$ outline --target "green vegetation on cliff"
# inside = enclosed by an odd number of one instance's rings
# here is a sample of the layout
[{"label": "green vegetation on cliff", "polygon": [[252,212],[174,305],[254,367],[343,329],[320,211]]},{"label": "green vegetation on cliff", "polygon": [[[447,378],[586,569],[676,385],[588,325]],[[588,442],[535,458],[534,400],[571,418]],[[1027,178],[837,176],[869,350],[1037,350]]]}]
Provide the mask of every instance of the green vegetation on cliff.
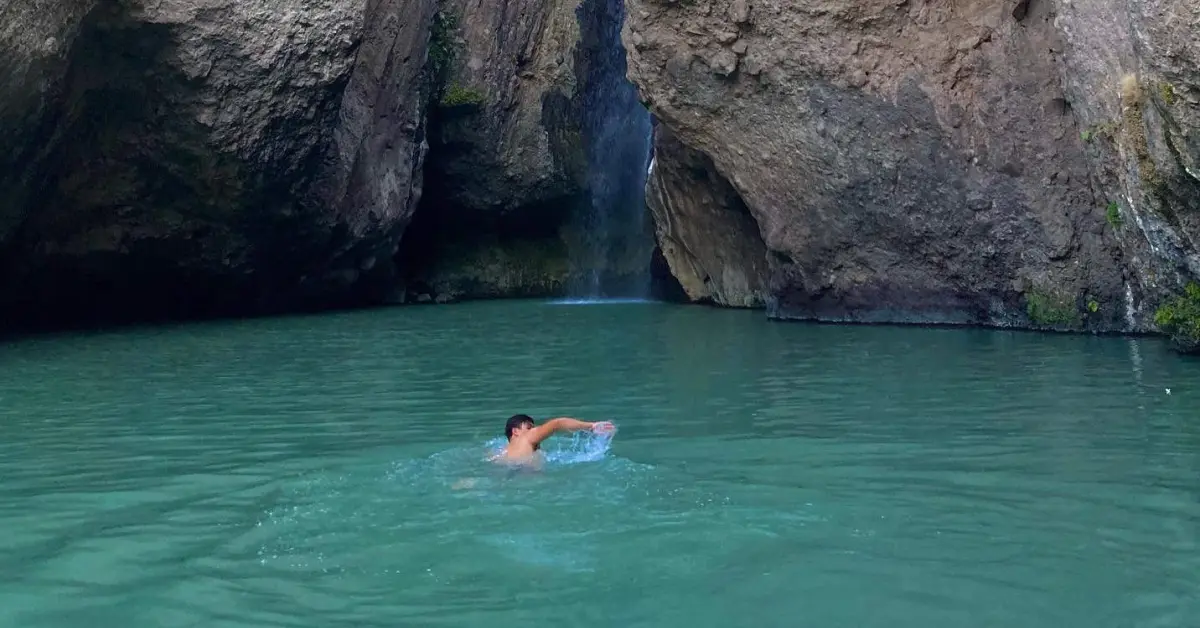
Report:
[{"label": "green vegetation on cliff", "polygon": [[428,54],[429,69],[435,81],[440,84],[444,82],[445,78],[457,56],[456,41],[458,26],[458,16],[443,10],[439,10],[434,17],[430,35]]},{"label": "green vegetation on cliff", "polygon": [[1169,301],[1158,308],[1155,315],[1155,324],[1164,332],[1169,334],[1180,350],[1193,353],[1200,352],[1200,284],[1192,282],[1186,286],[1184,294]]},{"label": "green vegetation on cliff", "polygon": [[483,105],[487,96],[478,89],[464,86],[455,81],[455,66],[460,55],[459,26],[459,17],[443,8],[437,12],[434,18],[430,35],[428,57],[428,69],[430,80],[436,103],[442,107],[453,108]]},{"label": "green vegetation on cliff", "polygon": [[443,107],[458,107],[465,106],[480,105],[485,102],[485,96],[482,91],[472,88],[464,87],[458,84],[454,84],[447,88],[444,92],[439,102]]},{"label": "green vegetation on cliff", "polygon": [[1159,85],[1160,96],[1163,102],[1168,105],[1174,105],[1176,101],[1175,91],[1173,86],[1169,83],[1164,82]]},{"label": "green vegetation on cliff", "polygon": [[1124,222],[1120,212],[1120,208],[1116,202],[1110,202],[1106,208],[1106,218],[1109,224],[1115,229],[1120,228]]},{"label": "green vegetation on cliff", "polygon": [[1058,327],[1073,327],[1080,325],[1080,315],[1076,310],[1073,300],[1063,296],[1037,290],[1032,290],[1026,296],[1027,306],[1026,304],[1027,313],[1031,321],[1039,326]]}]

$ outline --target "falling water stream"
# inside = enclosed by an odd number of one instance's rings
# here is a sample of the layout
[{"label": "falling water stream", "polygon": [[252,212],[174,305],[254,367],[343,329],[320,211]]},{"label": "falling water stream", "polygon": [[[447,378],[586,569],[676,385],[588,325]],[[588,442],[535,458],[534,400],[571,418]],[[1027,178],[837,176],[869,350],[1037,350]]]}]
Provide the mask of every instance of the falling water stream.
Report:
[{"label": "falling water stream", "polygon": [[637,91],[626,77],[626,54],[620,36],[625,10],[622,0],[586,0],[578,10],[582,36],[577,68],[581,78],[581,87],[584,145],[588,162],[588,186],[590,193],[577,218],[581,241],[572,257],[576,279],[570,290],[572,300],[581,300],[646,298],[650,291],[649,267],[654,244],[646,210],[644,190],[651,151],[651,117],[639,100]]}]

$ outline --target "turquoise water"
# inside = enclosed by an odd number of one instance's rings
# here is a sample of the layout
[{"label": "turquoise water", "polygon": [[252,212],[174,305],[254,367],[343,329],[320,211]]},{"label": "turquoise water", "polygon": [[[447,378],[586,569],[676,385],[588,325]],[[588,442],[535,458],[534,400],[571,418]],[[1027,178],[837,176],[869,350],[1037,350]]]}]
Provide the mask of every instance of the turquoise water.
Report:
[{"label": "turquoise water", "polygon": [[[1200,363],[1173,356],[1162,341],[971,330],[769,324],[759,313],[634,303],[595,307],[499,302],[42,337],[0,347],[0,627],[508,626],[1189,627],[1200,624]],[[481,461],[513,412],[614,420],[620,429],[610,444],[585,438],[558,440],[542,473],[505,472]]]}]

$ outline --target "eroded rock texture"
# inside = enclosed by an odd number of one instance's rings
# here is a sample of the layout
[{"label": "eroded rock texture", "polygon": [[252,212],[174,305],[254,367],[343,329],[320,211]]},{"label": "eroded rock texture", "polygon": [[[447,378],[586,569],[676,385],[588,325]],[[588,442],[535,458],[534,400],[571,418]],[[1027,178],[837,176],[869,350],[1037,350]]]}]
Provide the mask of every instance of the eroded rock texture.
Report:
[{"label": "eroded rock texture", "polygon": [[443,19],[434,36],[436,52],[446,65],[435,113],[438,124],[433,140],[444,149],[430,167],[442,183],[435,183],[445,202],[482,213],[506,212],[579,194],[585,174],[580,144],[578,115],[571,103],[577,82],[573,54],[580,38],[576,0],[524,0],[502,3],[473,0],[448,0],[442,8]]},{"label": "eroded rock texture", "polygon": [[[626,35],[633,79],[656,114],[687,148],[701,152],[744,201],[768,251],[768,308],[773,317],[833,320],[972,323],[1108,330],[1146,327],[1146,310],[1129,307],[1130,294],[1171,255],[1145,252],[1143,265],[1126,263],[1143,244],[1127,244],[1130,236],[1110,223],[1104,159],[1127,180],[1143,143],[1155,163],[1192,141],[1178,112],[1173,141],[1133,138],[1105,159],[1083,133],[1092,118],[1122,119],[1116,99],[1124,69],[1141,55],[1159,59],[1160,72],[1174,82],[1175,108],[1191,108],[1195,40],[1194,2],[1118,0],[1096,3],[973,0],[902,2],[875,0],[806,1],[743,0],[684,3],[632,0]],[[681,236],[690,252],[722,246],[713,234],[701,231]],[[1140,90],[1142,126],[1163,128],[1148,111],[1155,96]],[[1162,176],[1176,198],[1188,197],[1185,178]],[[1187,240],[1187,218],[1168,228],[1177,240]],[[1093,96],[1094,75],[1103,75],[1110,91]],[[713,187],[697,186],[697,195],[712,195]],[[658,155],[658,168],[666,167],[670,154]],[[1122,10],[1153,18],[1124,17]],[[665,211],[682,223],[682,213]]]},{"label": "eroded rock texture", "polygon": [[0,306],[8,321],[43,322],[53,318],[123,318],[253,312],[359,300],[377,288],[363,278],[372,272],[387,275],[391,255],[419,197],[425,101],[418,86],[434,5],[428,0],[284,0],[280,1],[188,0],[43,3],[20,0],[4,9],[2,48],[6,71],[0,134],[15,151],[0,173],[4,207],[0,208]]},{"label": "eroded rock texture", "polygon": [[448,0],[435,24],[432,51],[438,70],[438,98],[431,112],[427,195],[400,252],[411,298],[450,300],[462,298],[559,295],[588,289],[586,284],[646,275],[653,245],[645,215],[643,197],[645,162],[649,151],[649,117],[625,77],[625,61],[620,36],[624,8],[620,0],[519,0],[503,3]]},{"label": "eroded rock texture", "polygon": [[722,176],[715,171],[709,159],[702,154],[683,145],[667,128],[660,125],[655,132],[655,162],[647,188],[647,204],[654,217],[659,245],[672,273],[689,300],[733,307],[762,307],[766,302],[767,266],[766,250],[756,223],[738,194]]},{"label": "eroded rock texture", "polygon": [[440,299],[540,295],[562,292],[568,278],[567,254],[558,230],[585,191],[586,166],[581,146],[574,51],[581,40],[575,2],[568,0],[522,0],[505,3],[452,0],[445,3],[435,23],[431,46],[437,84],[430,122],[431,147],[426,199],[400,254],[411,296],[437,295]]},{"label": "eroded rock texture", "polygon": [[1124,252],[1130,281],[1126,297],[1128,325],[1136,329],[1150,328],[1156,309],[1200,276],[1200,42],[1200,3],[1190,0],[1100,0],[1085,2],[1063,0],[1053,6],[1057,13],[1055,21],[1063,35],[1064,49],[1061,71],[1068,98],[1072,102],[1093,171],[1093,181]]},{"label": "eroded rock texture", "polygon": [[55,123],[59,113],[69,61],[69,54],[85,20],[96,4],[95,0],[77,0],[57,3],[21,1],[5,3],[0,9],[0,89],[0,154],[0,250],[5,246],[27,213],[42,183],[40,170],[55,139]]}]

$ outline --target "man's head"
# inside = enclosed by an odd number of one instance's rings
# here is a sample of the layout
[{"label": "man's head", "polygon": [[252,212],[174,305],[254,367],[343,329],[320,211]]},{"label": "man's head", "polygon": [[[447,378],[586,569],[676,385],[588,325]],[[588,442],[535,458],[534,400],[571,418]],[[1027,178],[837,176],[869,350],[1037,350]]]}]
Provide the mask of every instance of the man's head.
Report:
[{"label": "man's head", "polygon": [[505,430],[506,438],[511,441],[514,435],[518,436],[528,430],[533,428],[535,424],[534,420],[530,416],[522,414],[517,414],[509,418],[506,424]]}]

